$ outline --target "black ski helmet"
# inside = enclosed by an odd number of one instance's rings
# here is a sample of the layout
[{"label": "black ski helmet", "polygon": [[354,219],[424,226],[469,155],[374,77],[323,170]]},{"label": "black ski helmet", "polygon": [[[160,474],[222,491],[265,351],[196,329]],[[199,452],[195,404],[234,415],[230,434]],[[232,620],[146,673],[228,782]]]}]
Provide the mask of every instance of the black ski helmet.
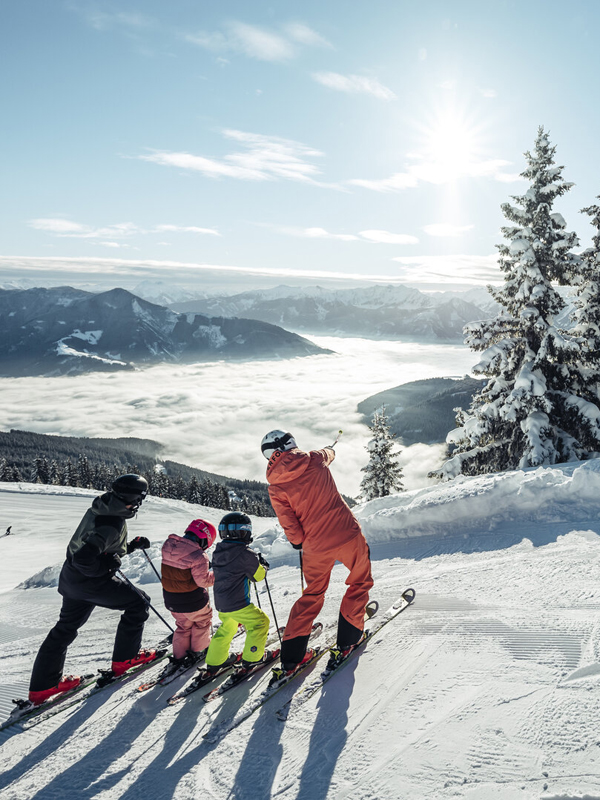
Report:
[{"label": "black ski helmet", "polygon": [[220,537],[224,540],[233,540],[242,541],[248,545],[252,540],[252,524],[251,520],[247,515],[240,512],[232,512],[225,515],[221,520],[218,527]]},{"label": "black ski helmet", "polygon": [[145,478],[137,474],[126,474],[118,477],[111,485],[111,489],[114,494],[125,503],[139,506],[147,495],[148,491],[148,484]]}]

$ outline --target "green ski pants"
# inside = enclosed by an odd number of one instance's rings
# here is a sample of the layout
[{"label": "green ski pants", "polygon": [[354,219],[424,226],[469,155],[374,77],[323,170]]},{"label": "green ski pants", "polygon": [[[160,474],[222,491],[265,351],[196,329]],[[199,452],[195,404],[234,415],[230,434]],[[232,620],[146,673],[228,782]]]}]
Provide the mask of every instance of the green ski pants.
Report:
[{"label": "green ski pants", "polygon": [[213,636],[210,643],[206,657],[206,666],[216,666],[222,664],[228,657],[230,644],[241,623],[246,630],[246,638],[242,658],[247,661],[252,662],[260,661],[263,657],[270,623],[269,617],[263,611],[252,604],[237,611],[229,612],[219,612],[219,617],[222,623]]}]

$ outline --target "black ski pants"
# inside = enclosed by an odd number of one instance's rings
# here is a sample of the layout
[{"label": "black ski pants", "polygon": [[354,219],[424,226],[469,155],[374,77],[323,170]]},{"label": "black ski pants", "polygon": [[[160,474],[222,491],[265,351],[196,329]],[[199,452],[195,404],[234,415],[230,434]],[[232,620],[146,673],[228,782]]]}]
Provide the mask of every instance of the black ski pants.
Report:
[{"label": "black ski pants", "polygon": [[115,577],[95,578],[85,581],[65,581],[71,570],[65,565],[58,588],[64,598],[58,622],[50,632],[42,644],[34,663],[30,684],[30,691],[41,691],[57,685],[62,677],[68,647],[76,638],[79,630],[87,621],[96,606],[124,611],[117,628],[112,661],[124,661],[134,657],[139,652],[144,625],[149,616],[148,605],[150,598],[145,595],[147,602],[129,585]]}]

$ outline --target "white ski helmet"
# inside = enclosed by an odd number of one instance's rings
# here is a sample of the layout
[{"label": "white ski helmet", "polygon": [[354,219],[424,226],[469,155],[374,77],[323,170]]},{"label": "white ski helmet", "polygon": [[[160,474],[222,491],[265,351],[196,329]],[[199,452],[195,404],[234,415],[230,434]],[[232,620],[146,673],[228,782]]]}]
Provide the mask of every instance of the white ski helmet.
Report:
[{"label": "white ski helmet", "polygon": [[281,430],[272,430],[263,437],[261,444],[261,451],[268,461],[276,451],[286,451],[297,447],[296,442],[291,433],[287,433]]}]

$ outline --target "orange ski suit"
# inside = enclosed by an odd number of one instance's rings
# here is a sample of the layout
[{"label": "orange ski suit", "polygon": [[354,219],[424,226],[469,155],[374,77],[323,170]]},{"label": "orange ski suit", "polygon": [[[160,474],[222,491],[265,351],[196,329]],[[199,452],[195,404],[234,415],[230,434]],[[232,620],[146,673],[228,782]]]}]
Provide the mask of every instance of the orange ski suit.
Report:
[{"label": "orange ski suit", "polygon": [[[291,662],[300,661],[305,651],[312,625],[322,606],[334,564],[338,560],[351,571],[345,583],[348,587],[341,604],[338,628],[338,646],[348,646],[357,642],[364,627],[364,612],[373,583],[368,545],[358,522],[339,493],[328,467],[336,456],[332,447],[307,453],[295,448],[288,451],[276,451],[268,462],[267,477],[271,502],[287,537],[293,545],[302,545],[304,576],[306,580],[306,588],[291,610],[285,630],[281,660],[285,663],[286,649]],[[291,639],[299,639],[295,647]]]}]

